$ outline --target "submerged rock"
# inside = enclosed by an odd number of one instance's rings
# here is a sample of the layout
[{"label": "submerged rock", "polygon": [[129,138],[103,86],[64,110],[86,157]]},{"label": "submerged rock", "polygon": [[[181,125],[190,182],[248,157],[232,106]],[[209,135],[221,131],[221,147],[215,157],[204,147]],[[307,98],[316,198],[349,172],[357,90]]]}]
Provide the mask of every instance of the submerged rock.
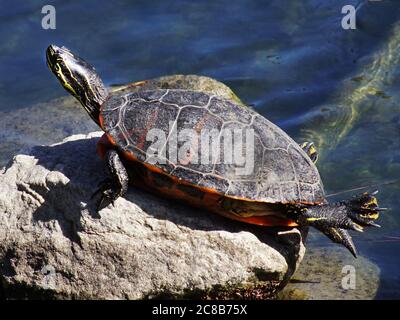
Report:
[{"label": "submerged rock", "polygon": [[355,260],[344,248],[331,246],[327,247],[320,247],[308,248],[301,266],[296,272],[290,282],[278,296],[282,299],[305,300],[361,300],[374,299],[378,291],[380,282],[380,269],[372,262],[361,255]]},{"label": "submerged rock", "polygon": [[90,197],[97,185],[105,176],[104,165],[95,153],[95,144],[101,133],[73,136],[56,145],[35,147],[14,157],[0,173],[0,274],[2,295],[6,298],[63,298],[136,299],[162,297],[177,298],[264,298],[272,296],[285,285],[302,259],[305,250],[299,230],[283,233],[274,230],[241,224],[209,213],[167,201],[131,187],[126,197],[117,199],[114,207],[108,207],[97,213]]}]

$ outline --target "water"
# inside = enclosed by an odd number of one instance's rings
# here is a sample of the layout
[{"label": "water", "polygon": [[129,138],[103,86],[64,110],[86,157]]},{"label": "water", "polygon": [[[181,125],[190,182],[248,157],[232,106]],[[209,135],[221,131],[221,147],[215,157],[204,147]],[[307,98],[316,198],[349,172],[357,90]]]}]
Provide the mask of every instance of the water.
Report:
[{"label": "water", "polygon": [[[225,82],[246,102],[255,106],[258,111],[279,125],[298,141],[314,140],[321,154],[318,165],[328,194],[366,185],[377,184],[400,178],[400,6],[397,0],[380,2],[327,0],[225,1],[100,1],[51,1],[57,11],[57,30],[42,30],[41,25],[41,9],[48,1],[0,1],[0,128],[2,165],[21,145],[40,143],[38,123],[30,123],[31,108],[57,97],[66,94],[45,66],[44,49],[51,43],[67,46],[94,64],[107,85],[178,73],[207,75]],[[374,262],[381,270],[379,291],[376,298],[400,298],[400,201],[398,196],[400,184],[396,182],[378,187],[380,205],[391,209],[380,218],[381,229],[376,229],[354,236],[359,252]],[[341,7],[346,4],[357,5],[357,30],[342,30],[341,25]],[[330,241],[313,232],[307,244],[312,247],[330,246]],[[336,196],[330,199],[338,200],[351,196],[354,192]],[[90,122],[89,118],[82,113],[82,122]],[[53,137],[49,131],[46,143],[51,142]],[[43,114],[46,119],[55,115]],[[22,134],[31,127],[29,134]]]}]

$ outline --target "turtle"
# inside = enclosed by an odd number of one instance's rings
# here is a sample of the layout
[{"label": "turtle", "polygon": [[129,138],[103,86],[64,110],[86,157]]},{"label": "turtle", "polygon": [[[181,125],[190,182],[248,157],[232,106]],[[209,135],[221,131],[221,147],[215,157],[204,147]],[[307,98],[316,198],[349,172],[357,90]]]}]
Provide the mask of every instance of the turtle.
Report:
[{"label": "turtle", "polygon": [[[175,74],[175,75],[164,76],[157,78],[137,81],[123,85],[114,85],[111,92],[108,94],[112,95],[115,94],[119,95],[128,92],[132,92],[148,90],[163,89],[181,89],[204,92],[222,97],[231,100],[236,104],[240,104],[246,107],[250,107],[242,102],[240,98],[226,85],[219,81],[209,77],[190,74],[190,75]],[[306,152],[314,163],[316,163],[318,159],[318,152],[313,142],[305,141],[300,144],[301,148]]]},{"label": "turtle", "polygon": [[348,230],[363,231],[365,227],[381,227],[375,222],[383,208],[379,207],[375,192],[366,192],[336,203],[330,203],[327,199],[319,172],[315,164],[316,152],[312,143],[298,144],[283,130],[260,114],[243,104],[214,93],[184,89],[158,88],[139,90],[126,88],[119,93],[110,95],[93,66],[66,48],[50,45],[46,51],[47,65],[60,82],[62,86],[80,102],[91,118],[104,132],[97,144],[97,152],[106,164],[108,175],[99,185],[91,197],[98,196],[97,210],[113,205],[118,198],[126,194],[130,183],[155,194],[213,212],[234,220],[267,227],[314,227],[333,241],[343,245],[356,257],[357,252]]}]

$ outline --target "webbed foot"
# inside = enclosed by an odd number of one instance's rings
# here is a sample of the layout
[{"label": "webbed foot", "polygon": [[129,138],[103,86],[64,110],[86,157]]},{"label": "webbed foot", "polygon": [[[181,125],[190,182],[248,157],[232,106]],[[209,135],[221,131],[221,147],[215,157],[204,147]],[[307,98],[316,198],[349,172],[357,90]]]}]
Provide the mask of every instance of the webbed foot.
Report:
[{"label": "webbed foot", "polygon": [[372,193],[364,193],[349,200],[333,204],[328,204],[300,209],[297,221],[300,224],[313,226],[329,237],[332,241],[343,244],[356,257],[356,250],[351,238],[347,230],[355,230],[363,233],[365,227],[371,226],[376,227],[381,227],[374,222],[379,216],[379,212],[385,210],[385,208],[379,208],[377,200],[375,197],[377,191]]},{"label": "webbed foot", "polygon": [[368,226],[381,227],[373,221],[377,220],[379,217],[379,212],[387,209],[385,208],[379,208],[377,200],[375,196],[379,191],[374,191],[376,192],[370,193],[366,192],[347,201],[342,202],[347,208],[349,218],[356,224],[361,227],[358,231],[362,231],[364,226]]}]

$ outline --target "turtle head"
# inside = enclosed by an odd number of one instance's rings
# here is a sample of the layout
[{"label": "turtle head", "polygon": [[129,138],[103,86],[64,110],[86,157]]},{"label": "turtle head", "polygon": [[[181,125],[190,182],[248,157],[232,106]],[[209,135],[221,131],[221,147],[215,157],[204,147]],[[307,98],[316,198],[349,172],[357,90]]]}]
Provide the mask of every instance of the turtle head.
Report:
[{"label": "turtle head", "polygon": [[99,115],[101,106],[106,100],[108,93],[102,81],[93,67],[84,60],[73,53],[65,47],[58,47],[54,45],[50,45],[46,51],[46,56],[47,64],[50,69],[59,80],[65,89],[78,99],[94,121],[99,125]]}]

